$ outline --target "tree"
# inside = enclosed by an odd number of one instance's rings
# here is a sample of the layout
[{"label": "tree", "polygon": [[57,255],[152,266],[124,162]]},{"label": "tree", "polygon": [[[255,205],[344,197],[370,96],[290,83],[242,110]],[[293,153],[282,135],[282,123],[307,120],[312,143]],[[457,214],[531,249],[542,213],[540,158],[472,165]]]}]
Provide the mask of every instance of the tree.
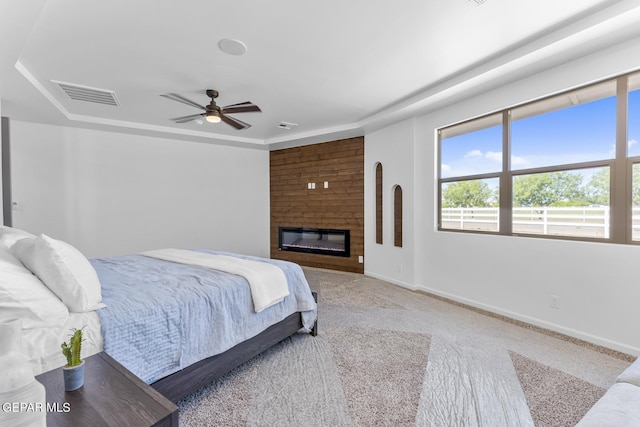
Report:
[{"label": "tree", "polygon": [[608,206],[610,202],[610,169],[605,167],[601,169],[591,177],[588,187],[588,199],[591,205],[603,205]]},{"label": "tree", "polygon": [[579,173],[563,172],[553,172],[551,173],[542,173],[515,177],[513,184],[513,206],[524,207],[543,206],[589,205],[582,184],[582,177]]},{"label": "tree", "polygon": [[[586,191],[588,200],[590,204],[608,206],[610,203],[610,168],[601,168],[598,172],[593,175],[590,180]],[[636,164],[633,168],[632,177],[632,186],[631,190],[632,196],[632,206],[640,206],[640,165]]]},{"label": "tree", "polygon": [[496,192],[490,188],[486,182],[479,180],[471,180],[467,181],[462,181],[448,184],[443,190],[442,195],[442,207],[462,207],[466,208],[473,207],[485,207],[492,206],[496,201]]},{"label": "tree", "polygon": [[640,164],[634,164],[633,168],[632,183],[632,206],[640,206]]}]

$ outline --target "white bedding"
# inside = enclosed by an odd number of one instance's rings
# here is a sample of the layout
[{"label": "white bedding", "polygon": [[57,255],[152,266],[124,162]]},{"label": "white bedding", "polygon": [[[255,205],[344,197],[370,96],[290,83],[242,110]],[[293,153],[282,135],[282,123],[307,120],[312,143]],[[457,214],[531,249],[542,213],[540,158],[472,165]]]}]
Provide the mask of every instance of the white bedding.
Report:
[{"label": "white bedding", "polygon": [[255,311],[257,313],[271,306],[280,302],[289,295],[289,288],[284,272],[278,267],[268,263],[215,254],[206,253],[170,248],[143,252],[142,255],[179,263],[199,266],[239,275],[245,278],[249,283]]},{"label": "white bedding", "polygon": [[[197,300],[182,302],[187,314],[201,298],[217,300],[219,295],[227,295],[243,307],[239,315],[229,321],[216,320],[212,325],[203,326],[198,323],[184,328],[206,329],[205,337],[210,337],[212,329],[228,328],[217,334],[217,340],[206,339],[216,348],[182,350],[183,341],[169,342],[178,346],[175,352],[181,364],[176,370],[209,356],[226,350],[236,344],[254,336],[261,331],[296,311],[302,312],[302,325],[308,330],[314,325],[317,307],[302,271],[296,264],[245,256],[226,256],[231,254],[205,250],[199,251],[169,250],[146,253],[149,257],[135,256],[88,261],[103,272],[99,284],[104,287],[103,279],[110,283],[114,303],[123,299],[119,291],[130,290],[135,298],[147,301],[146,296],[157,296],[166,271],[177,270],[183,279],[194,282],[187,290],[184,281],[167,285],[165,292],[170,300],[175,302],[177,293],[185,293]],[[29,279],[45,291],[34,304],[28,305],[25,301],[30,294],[18,292],[19,302],[0,298],[0,313],[5,314],[6,320],[23,319],[32,313],[40,315],[46,322],[23,324],[21,347],[36,376],[65,365],[66,361],[61,351],[61,343],[68,341],[73,329],[83,329],[82,359],[103,351],[109,352],[108,341],[101,328],[110,329],[103,315],[115,322],[118,312],[128,319],[139,313],[140,309],[126,310],[132,299],[127,296],[121,304],[122,313],[109,307],[90,311],[67,310],[62,298],[50,289],[51,283],[43,281],[25,266],[29,264],[13,255],[10,250],[21,240],[17,238],[0,247],[0,272],[13,272]],[[12,277],[0,278],[0,297],[23,282]],[[175,262],[163,263],[172,265],[145,269],[142,278],[138,272],[148,263],[154,257]],[[201,270],[210,269],[206,279],[194,276],[191,270],[183,271],[186,267],[180,264],[192,264]],[[167,316],[160,323],[180,327],[185,312],[177,311],[177,320],[169,320]],[[121,338],[112,339],[113,347],[123,346],[125,353],[130,349]],[[65,316],[56,316],[51,309],[57,303]],[[0,230],[5,237],[16,230],[3,226]],[[211,311],[196,311],[195,315],[212,317]],[[228,317],[234,314],[220,309],[218,317]],[[148,342],[144,342],[140,350],[150,354]],[[134,291],[143,287],[149,294],[139,294]],[[167,309],[174,310],[179,304],[168,304]],[[75,271],[78,263],[72,263],[67,266]],[[121,281],[125,279],[130,280],[123,289]],[[22,236],[24,241],[38,238]],[[235,282],[250,283],[241,287]],[[116,282],[112,283],[107,280],[113,276]],[[237,293],[243,293],[243,298],[237,298]],[[256,313],[250,312],[252,304]],[[111,313],[102,313],[109,308]]]},{"label": "white bedding", "polygon": [[67,321],[62,327],[23,329],[22,333],[22,348],[32,366],[35,376],[66,364],[66,359],[62,354],[60,346],[62,342],[67,342],[73,328],[83,328],[83,337],[81,357],[86,358],[103,350],[103,340],[101,332],[100,323],[97,313],[93,311],[84,313],[70,313]]},{"label": "white bedding", "polygon": [[[95,309],[105,305],[99,303],[100,295],[100,284],[94,271],[87,259],[78,251],[70,245],[43,235],[35,236],[25,231],[5,226],[0,226],[0,322],[22,319],[21,347],[24,355],[29,361],[36,375],[64,365],[66,360],[61,351],[61,344],[69,340],[72,328],[83,328],[83,339],[81,357],[85,358],[103,350],[103,340],[100,321]],[[87,281],[85,276],[77,274],[78,270],[91,272],[95,278],[94,287],[94,304],[90,307],[80,307],[82,312],[73,312],[79,310],[70,310],[52,288],[69,284],[73,278],[80,278],[80,282],[76,288],[69,292],[73,298],[82,293]],[[51,245],[52,250],[45,253],[31,254],[35,243],[41,241]],[[42,262],[46,263],[46,271],[33,266]],[[63,270],[69,274],[58,275]],[[32,255],[39,255],[39,259],[34,259]],[[83,308],[92,309],[87,312]]]},{"label": "white bedding", "polygon": [[168,261],[138,254],[90,260],[101,280],[103,300],[107,307],[97,312],[101,322],[105,351],[138,377],[149,384],[211,356],[223,353],[238,344],[252,338],[296,312],[301,312],[303,327],[308,330],[313,327],[317,314],[317,307],[301,267],[293,263],[199,248],[197,252],[230,256],[273,264],[286,273],[290,295],[281,302],[259,312],[255,313],[249,284],[242,276],[204,267]]}]

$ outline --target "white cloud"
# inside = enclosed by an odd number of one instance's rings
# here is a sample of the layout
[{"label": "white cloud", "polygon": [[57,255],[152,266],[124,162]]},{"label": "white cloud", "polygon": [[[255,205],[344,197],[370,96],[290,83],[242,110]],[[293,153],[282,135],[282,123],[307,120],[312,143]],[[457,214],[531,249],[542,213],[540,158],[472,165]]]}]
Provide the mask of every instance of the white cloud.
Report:
[{"label": "white cloud", "polygon": [[473,150],[465,154],[464,158],[474,158],[481,157],[483,156],[481,151],[479,150]]},{"label": "white cloud", "polygon": [[447,171],[447,172],[451,170],[451,166],[450,166],[446,164],[442,164],[441,166],[441,170],[443,171]]},{"label": "white cloud", "polygon": [[628,147],[630,147],[638,143],[638,141],[634,139],[632,139],[628,141]]},{"label": "white cloud", "polygon": [[500,152],[489,151],[485,154],[485,158],[499,162],[503,161],[502,160],[502,153]]},{"label": "white cloud", "polygon": [[511,165],[514,166],[520,166],[529,164],[529,161],[526,159],[522,157],[516,156],[512,156],[511,161]]}]

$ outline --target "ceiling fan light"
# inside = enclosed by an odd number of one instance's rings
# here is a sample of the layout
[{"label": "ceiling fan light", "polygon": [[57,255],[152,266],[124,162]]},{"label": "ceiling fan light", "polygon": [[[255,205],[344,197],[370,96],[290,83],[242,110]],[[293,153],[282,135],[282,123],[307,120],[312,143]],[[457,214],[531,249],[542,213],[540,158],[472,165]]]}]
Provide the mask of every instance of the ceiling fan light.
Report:
[{"label": "ceiling fan light", "polygon": [[221,120],[219,113],[216,111],[211,111],[213,112],[208,112],[205,117],[206,121],[210,123],[219,123]]}]

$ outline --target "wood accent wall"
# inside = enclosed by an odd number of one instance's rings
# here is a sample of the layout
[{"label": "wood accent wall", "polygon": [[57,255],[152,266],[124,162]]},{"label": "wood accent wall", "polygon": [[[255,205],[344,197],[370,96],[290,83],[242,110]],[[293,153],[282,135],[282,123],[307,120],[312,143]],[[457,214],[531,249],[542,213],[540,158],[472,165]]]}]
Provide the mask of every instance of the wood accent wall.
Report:
[{"label": "wood accent wall", "polygon": [[[295,262],[301,265],[353,272],[364,273],[364,264],[358,263],[358,256],[364,256],[364,136],[299,147],[270,151],[271,250],[271,258]],[[351,257],[343,257],[278,250],[278,226],[341,229],[350,229]],[[308,183],[315,183],[315,189],[308,189]],[[323,187],[324,181],[328,181],[328,189]]]}]

